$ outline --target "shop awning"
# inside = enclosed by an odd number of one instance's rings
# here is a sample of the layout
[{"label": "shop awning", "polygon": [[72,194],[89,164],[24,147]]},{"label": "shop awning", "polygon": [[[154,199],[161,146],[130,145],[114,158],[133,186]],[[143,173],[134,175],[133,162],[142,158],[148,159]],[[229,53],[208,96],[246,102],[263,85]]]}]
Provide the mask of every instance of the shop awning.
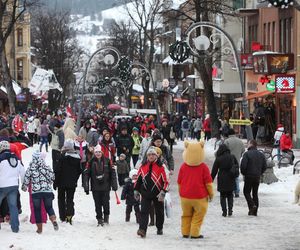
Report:
[{"label": "shop awning", "polygon": [[[258,93],[252,94],[247,96],[246,99],[248,100],[261,97],[273,94],[274,93],[276,92],[265,91],[263,91]],[[236,100],[234,101],[242,101],[243,99],[243,97],[239,97],[234,99]]]}]

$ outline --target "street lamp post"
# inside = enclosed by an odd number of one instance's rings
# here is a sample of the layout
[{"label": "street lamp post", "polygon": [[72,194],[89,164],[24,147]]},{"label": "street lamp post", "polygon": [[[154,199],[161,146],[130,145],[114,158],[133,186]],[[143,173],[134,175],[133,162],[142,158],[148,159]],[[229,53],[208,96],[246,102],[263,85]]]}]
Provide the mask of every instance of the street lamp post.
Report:
[{"label": "street lamp post", "polygon": [[[89,72],[92,61],[96,58],[97,55],[103,56],[100,58],[98,58],[98,63],[101,62],[112,67],[112,68],[116,68],[120,60],[120,53],[116,48],[107,46],[109,47],[107,47],[101,48],[94,52],[89,59],[86,66],[83,77],[83,83],[81,96],[78,114],[77,119],[77,125],[76,123],[77,128],[77,132],[79,132],[82,113],[82,106],[85,93],[86,89],[86,84],[87,76]],[[107,52],[105,56],[100,53],[105,53],[103,52]]]},{"label": "street lamp post", "polygon": [[133,80],[144,79],[147,81],[148,81],[152,82],[154,94],[154,103],[156,112],[157,120],[158,124],[160,124],[160,118],[158,106],[158,102],[157,85],[153,78],[153,76],[149,69],[142,63],[140,62],[136,62],[136,61],[132,63],[132,76]]},{"label": "street lamp post", "polygon": [[[189,57],[190,53],[196,57],[203,57],[203,52],[206,52],[211,45],[211,44],[215,45],[221,40],[218,37],[220,32],[226,39],[230,46],[230,48],[226,47],[221,49],[227,55],[232,53],[233,55],[239,76],[243,96],[242,105],[243,111],[246,119],[249,119],[249,115],[248,102],[246,98],[246,92],[242,70],[240,60],[237,49],[233,40],[229,34],[224,30],[217,25],[213,23],[209,22],[196,22],[190,26],[184,34],[185,40],[177,43],[177,48],[173,47],[173,51],[169,52],[171,57],[175,54],[175,58],[180,58],[181,62],[185,60]],[[194,39],[193,40],[193,46],[191,43],[191,36],[192,32],[200,28],[200,29],[207,28],[211,29],[215,32],[209,37],[202,34]],[[247,139],[249,140],[253,139],[252,130],[250,126],[246,126]],[[212,56],[211,54],[207,56]],[[183,55],[182,50],[184,53]]]}]

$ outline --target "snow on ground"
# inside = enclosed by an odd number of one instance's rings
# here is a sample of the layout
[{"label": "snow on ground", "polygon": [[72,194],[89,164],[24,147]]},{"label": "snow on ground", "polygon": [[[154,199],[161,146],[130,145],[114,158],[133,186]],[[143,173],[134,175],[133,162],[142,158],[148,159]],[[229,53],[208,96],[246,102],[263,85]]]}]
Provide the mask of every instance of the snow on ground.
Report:
[{"label": "snow on ground", "polygon": [[[96,223],[93,199],[91,193],[88,197],[79,186],[75,195],[75,214],[73,226],[66,224],[59,223],[60,229],[56,233],[49,221],[44,227],[44,233],[40,235],[35,234],[36,226],[29,223],[28,193],[21,192],[23,213],[20,217],[21,223],[19,234],[12,233],[8,224],[3,224],[0,233],[0,249],[21,249],[32,250],[41,249],[45,250],[52,249],[97,249],[101,250],[110,249],[114,250],[123,249],[158,249],[240,249],[268,249],[292,250],[300,249],[300,207],[293,204],[293,191],[296,183],[299,179],[299,175],[292,175],[292,167],[275,169],[276,174],[280,181],[271,185],[262,184],[259,189],[260,207],[257,217],[249,217],[246,202],[243,195],[235,199],[234,208],[234,215],[230,218],[222,218],[218,192],[209,207],[202,229],[205,238],[201,240],[182,239],[180,232],[180,222],[181,210],[176,184],[177,172],[172,176],[171,193],[173,204],[172,218],[165,220],[163,237],[156,235],[156,229],[152,227],[148,228],[147,236],[144,240],[136,236],[138,227],[133,217],[130,223],[125,223],[125,204],[116,205],[114,194],[111,192],[111,207],[110,226],[96,227]],[[178,142],[174,150],[174,156],[176,163],[176,169],[178,170],[182,161],[181,157],[183,142]],[[206,146],[206,161],[210,167],[213,162],[213,143],[208,142]],[[23,165],[28,166],[33,148],[23,151]],[[47,155],[46,161],[51,165],[51,151]],[[55,211],[58,215],[57,202],[55,199],[54,204]],[[241,179],[241,190],[244,185]],[[120,195],[121,189],[117,191]]]}]

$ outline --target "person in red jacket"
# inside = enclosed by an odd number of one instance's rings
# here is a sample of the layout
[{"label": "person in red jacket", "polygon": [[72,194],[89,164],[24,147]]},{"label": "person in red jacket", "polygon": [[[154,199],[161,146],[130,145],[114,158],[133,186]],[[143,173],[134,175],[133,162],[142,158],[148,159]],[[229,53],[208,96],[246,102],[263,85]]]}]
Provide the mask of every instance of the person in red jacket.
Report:
[{"label": "person in red jacket", "polygon": [[211,139],[211,121],[210,116],[211,115],[207,114],[203,124],[203,128],[205,135],[204,141],[205,140],[209,141],[207,140]]},{"label": "person in red jacket", "polygon": [[288,132],[284,134],[283,133],[281,137],[280,138],[280,148],[283,153],[287,153],[291,158],[290,164],[293,164],[294,158],[295,158],[292,150],[293,147],[292,140],[289,133]]},{"label": "person in red jacket", "polygon": [[141,127],[141,136],[144,137],[145,137],[146,131],[150,129],[154,130],[155,128],[155,126],[153,122],[148,119],[150,118],[145,118],[144,122]]},{"label": "person in red jacket", "polygon": [[141,216],[139,224],[139,229],[136,233],[143,238],[146,236],[147,228],[149,219],[149,215],[152,201],[154,203],[156,218],[157,235],[163,235],[164,211],[164,199],[169,185],[166,173],[163,165],[158,159],[158,155],[155,147],[151,146],[147,151],[147,159],[138,170],[138,175],[137,180],[134,186],[134,197],[139,202],[141,194]]}]

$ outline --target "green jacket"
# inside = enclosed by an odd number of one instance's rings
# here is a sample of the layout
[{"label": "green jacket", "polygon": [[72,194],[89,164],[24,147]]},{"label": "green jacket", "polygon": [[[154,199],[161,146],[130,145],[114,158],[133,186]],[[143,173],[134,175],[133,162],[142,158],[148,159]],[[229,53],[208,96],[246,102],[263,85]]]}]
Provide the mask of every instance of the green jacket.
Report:
[{"label": "green jacket", "polygon": [[139,135],[132,135],[132,138],[134,142],[134,146],[132,150],[132,155],[139,155],[141,145],[142,137]]}]

